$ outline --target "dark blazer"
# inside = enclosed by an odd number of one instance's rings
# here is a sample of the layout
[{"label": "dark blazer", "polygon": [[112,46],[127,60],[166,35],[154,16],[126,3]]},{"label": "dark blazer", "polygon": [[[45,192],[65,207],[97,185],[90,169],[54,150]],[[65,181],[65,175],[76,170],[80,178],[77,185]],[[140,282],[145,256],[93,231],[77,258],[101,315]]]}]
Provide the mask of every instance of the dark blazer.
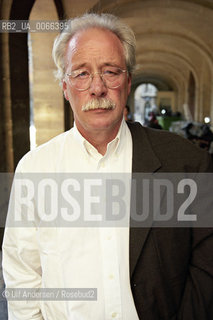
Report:
[{"label": "dark blazer", "polygon": [[[131,285],[133,296],[139,319],[144,320],[202,320],[213,319],[213,228],[164,228],[154,227],[150,225],[150,227],[140,228],[135,227],[130,228],[130,269]],[[183,138],[165,131],[151,129],[142,127],[138,122],[133,124],[128,124],[132,135],[133,143],[133,163],[132,168],[133,172],[212,172],[212,164],[207,152],[200,149]]]}]

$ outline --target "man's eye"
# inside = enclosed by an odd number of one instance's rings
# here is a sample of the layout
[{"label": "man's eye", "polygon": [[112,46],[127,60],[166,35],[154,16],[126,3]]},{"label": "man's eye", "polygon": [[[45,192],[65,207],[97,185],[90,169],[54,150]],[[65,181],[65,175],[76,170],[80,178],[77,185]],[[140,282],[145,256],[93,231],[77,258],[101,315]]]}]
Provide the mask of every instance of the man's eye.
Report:
[{"label": "man's eye", "polygon": [[85,78],[89,77],[89,72],[87,71],[81,71],[83,72],[75,73],[77,74],[73,77],[78,78]]},{"label": "man's eye", "polygon": [[116,70],[107,69],[104,71],[104,75],[111,76],[115,76],[119,74],[118,71],[119,70],[114,69]]}]

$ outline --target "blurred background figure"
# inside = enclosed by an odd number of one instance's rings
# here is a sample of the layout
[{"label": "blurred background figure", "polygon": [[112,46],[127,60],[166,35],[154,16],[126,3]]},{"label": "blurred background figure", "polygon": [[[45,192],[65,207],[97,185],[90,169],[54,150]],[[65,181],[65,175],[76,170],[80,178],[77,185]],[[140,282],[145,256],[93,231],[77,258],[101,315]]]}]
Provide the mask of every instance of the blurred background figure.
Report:
[{"label": "blurred background figure", "polygon": [[213,134],[208,125],[204,124],[189,122],[191,123],[187,123],[182,129],[185,133],[185,138],[189,139],[192,142],[197,145],[201,148],[205,149],[210,153],[212,154]]},{"label": "blurred background figure", "polygon": [[150,112],[149,117],[149,119],[146,125],[151,128],[160,129],[162,129],[162,127],[158,122],[158,121],[154,112]]}]

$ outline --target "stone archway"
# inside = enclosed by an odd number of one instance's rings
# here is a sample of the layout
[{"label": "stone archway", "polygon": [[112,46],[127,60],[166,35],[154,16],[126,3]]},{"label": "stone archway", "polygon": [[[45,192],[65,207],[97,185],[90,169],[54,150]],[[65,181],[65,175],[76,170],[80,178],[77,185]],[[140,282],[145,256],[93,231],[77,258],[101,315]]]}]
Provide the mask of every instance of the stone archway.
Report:
[{"label": "stone archway", "polygon": [[[27,33],[9,33],[9,54],[10,58],[9,62],[10,68],[11,105],[12,115],[12,131],[13,149],[12,147],[14,167],[15,167],[20,159],[30,148],[29,126],[30,116],[29,78],[28,57]],[[13,0],[10,12],[10,20],[28,20],[33,6],[36,0],[23,0],[20,4],[20,0]],[[58,11],[58,17],[64,17],[62,2],[59,0],[55,0],[56,8]]]}]

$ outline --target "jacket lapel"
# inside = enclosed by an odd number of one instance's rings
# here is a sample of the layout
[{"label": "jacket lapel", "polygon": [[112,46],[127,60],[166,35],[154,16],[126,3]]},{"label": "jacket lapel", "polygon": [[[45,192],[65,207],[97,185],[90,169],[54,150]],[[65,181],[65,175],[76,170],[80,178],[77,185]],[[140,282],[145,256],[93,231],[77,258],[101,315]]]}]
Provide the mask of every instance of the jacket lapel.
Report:
[{"label": "jacket lapel", "polygon": [[[132,135],[133,145],[133,150],[132,169],[133,179],[135,173],[150,173],[152,174],[158,170],[161,166],[159,159],[156,156],[149,141],[147,134],[144,128],[138,123],[134,123],[132,124],[128,124],[130,131]],[[149,226],[144,228],[142,226],[138,227],[133,224],[133,220],[130,216],[130,277],[133,274],[135,267],[151,228],[152,223],[151,219],[149,222]],[[130,212],[133,212],[133,202],[131,199],[131,207]],[[136,212],[139,211],[139,207],[137,202],[136,205]],[[133,200],[133,192],[131,197]]]}]

